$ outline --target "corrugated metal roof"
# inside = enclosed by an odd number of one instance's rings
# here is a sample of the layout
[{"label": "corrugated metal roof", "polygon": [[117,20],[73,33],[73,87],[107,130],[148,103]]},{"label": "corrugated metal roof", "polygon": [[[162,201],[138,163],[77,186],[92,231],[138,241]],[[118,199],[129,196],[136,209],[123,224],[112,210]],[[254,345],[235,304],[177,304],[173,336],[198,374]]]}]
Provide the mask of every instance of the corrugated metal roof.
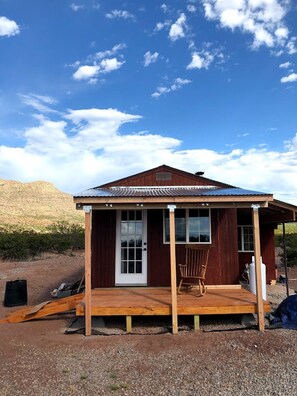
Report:
[{"label": "corrugated metal roof", "polygon": [[159,187],[153,186],[155,187],[120,187],[98,188],[89,189],[74,195],[75,198],[84,197],[96,198],[129,197],[165,197],[210,196],[256,196],[269,195],[266,193],[250,190],[246,190],[239,188],[224,188],[224,189],[211,186],[177,186]]}]

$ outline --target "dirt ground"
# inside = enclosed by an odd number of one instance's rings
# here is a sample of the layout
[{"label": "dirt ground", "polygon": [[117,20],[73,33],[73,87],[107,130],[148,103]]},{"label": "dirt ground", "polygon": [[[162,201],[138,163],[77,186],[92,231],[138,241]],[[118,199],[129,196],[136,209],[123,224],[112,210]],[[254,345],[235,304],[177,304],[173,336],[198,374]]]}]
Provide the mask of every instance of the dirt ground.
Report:
[{"label": "dirt ground", "polygon": [[[220,322],[225,322],[224,318],[202,323],[202,331],[195,332],[185,325],[176,337],[169,333],[149,335],[140,332],[136,335],[125,335],[122,330],[120,335],[86,337],[80,334],[65,335],[64,333],[75,316],[71,313],[25,323],[0,325],[0,395],[189,395],[296,395],[297,363],[297,331],[284,329],[268,330],[263,334],[254,330],[238,330],[240,321],[237,316],[227,326],[222,326]],[[26,262],[0,262],[0,299],[4,300],[5,285],[8,280],[26,279],[28,286],[28,305],[34,305],[50,299],[50,292],[63,282],[71,282],[79,279],[83,271],[83,256],[80,252],[73,255],[44,255],[42,259]],[[0,304],[0,318],[18,308],[8,308]],[[289,271],[289,278],[297,279],[297,268]],[[108,323],[109,327],[117,325],[124,326],[124,320],[112,323]],[[153,320],[149,326],[163,328],[164,323],[158,324]],[[297,281],[292,281],[289,287],[297,289]],[[225,331],[206,331],[218,328]],[[281,285],[277,287],[285,291],[285,287]]]}]

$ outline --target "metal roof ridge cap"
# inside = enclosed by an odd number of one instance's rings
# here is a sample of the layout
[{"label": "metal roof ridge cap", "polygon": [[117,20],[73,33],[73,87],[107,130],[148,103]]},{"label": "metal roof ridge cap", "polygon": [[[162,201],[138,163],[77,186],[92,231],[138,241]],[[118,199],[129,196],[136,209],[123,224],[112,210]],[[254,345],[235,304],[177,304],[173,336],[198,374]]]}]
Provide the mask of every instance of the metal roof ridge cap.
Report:
[{"label": "metal roof ridge cap", "polygon": [[116,190],[117,189],[167,189],[215,189],[217,190],[222,189],[221,187],[209,185],[177,185],[179,186],[176,185],[172,186],[121,186],[101,187],[102,188],[98,187],[96,189],[104,189],[108,190],[112,189]]}]

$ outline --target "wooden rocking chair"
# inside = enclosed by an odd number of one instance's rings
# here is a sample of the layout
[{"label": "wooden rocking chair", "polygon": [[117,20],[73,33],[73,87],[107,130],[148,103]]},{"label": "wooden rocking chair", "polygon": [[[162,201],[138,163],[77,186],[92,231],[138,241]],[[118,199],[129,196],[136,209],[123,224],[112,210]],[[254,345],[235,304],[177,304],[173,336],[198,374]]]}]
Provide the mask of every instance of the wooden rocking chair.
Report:
[{"label": "wooden rocking chair", "polygon": [[181,279],[178,288],[178,294],[180,294],[181,287],[184,285],[188,288],[190,288],[195,285],[195,286],[199,286],[200,296],[204,295],[206,292],[206,288],[204,283],[207,266],[208,262],[209,252],[209,246],[190,245],[186,245],[186,259],[185,264],[179,264],[180,274]]}]

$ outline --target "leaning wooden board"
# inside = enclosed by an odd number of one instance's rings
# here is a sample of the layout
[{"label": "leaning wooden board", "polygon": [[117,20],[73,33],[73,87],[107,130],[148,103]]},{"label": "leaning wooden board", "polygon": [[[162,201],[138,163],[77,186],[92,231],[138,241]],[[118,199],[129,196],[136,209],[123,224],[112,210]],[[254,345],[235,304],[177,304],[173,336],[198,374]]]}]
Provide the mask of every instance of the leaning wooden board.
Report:
[{"label": "leaning wooden board", "polygon": [[47,301],[42,303],[35,306],[27,307],[8,314],[5,318],[0,320],[0,323],[18,323],[31,320],[40,318],[59,313],[66,312],[70,310],[75,309],[77,304],[83,299],[84,295],[83,293],[63,298],[53,301]]}]

